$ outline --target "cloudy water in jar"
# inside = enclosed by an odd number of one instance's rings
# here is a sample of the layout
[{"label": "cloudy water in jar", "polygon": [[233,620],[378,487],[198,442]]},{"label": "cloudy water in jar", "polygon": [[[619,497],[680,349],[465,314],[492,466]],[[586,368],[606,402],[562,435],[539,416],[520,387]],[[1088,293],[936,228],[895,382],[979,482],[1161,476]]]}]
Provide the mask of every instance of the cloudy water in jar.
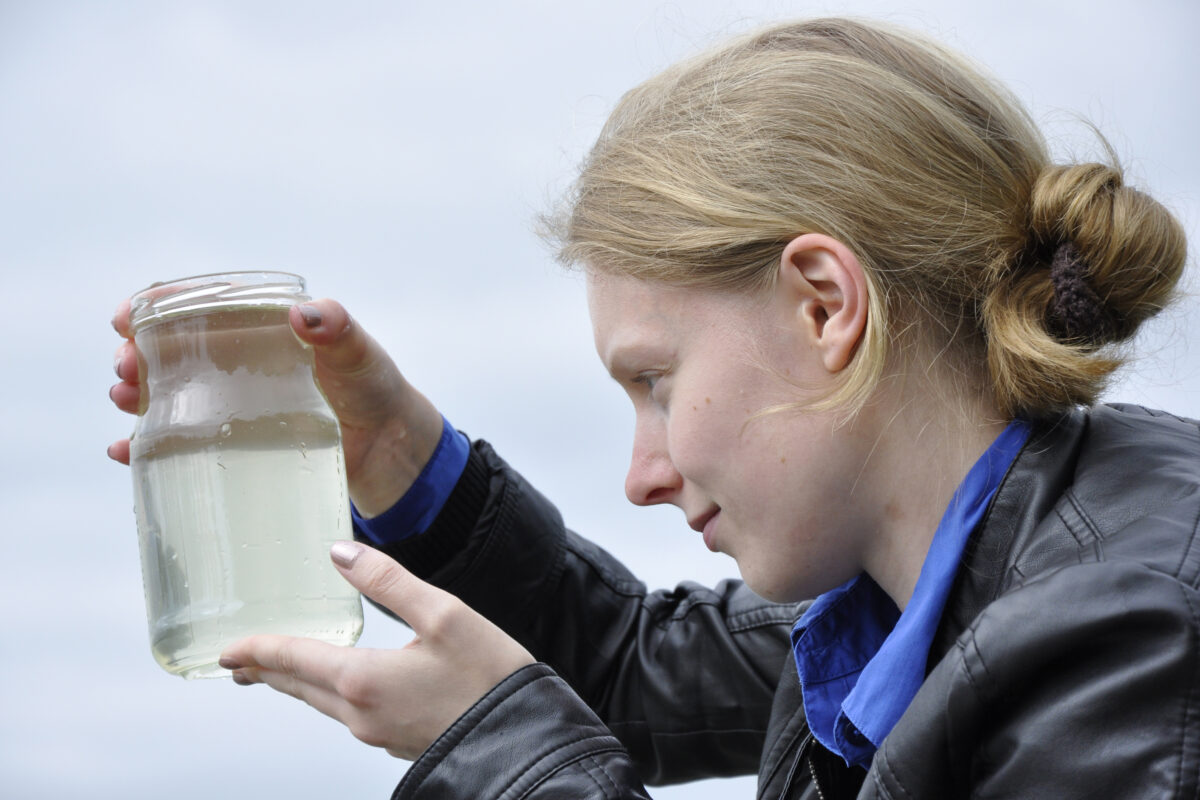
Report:
[{"label": "cloudy water in jar", "polygon": [[337,423],[312,379],[311,355],[286,326],[286,309],[235,309],[159,322],[138,336],[139,349],[161,376],[147,411],[131,444],[131,461],[152,654],[164,669],[187,678],[229,675],[215,664],[221,651],[237,639],[250,634],[271,633],[310,637],[336,644],[353,645],[362,629],[360,596],[331,565],[328,554],[332,541],[352,538],[344,465]]}]

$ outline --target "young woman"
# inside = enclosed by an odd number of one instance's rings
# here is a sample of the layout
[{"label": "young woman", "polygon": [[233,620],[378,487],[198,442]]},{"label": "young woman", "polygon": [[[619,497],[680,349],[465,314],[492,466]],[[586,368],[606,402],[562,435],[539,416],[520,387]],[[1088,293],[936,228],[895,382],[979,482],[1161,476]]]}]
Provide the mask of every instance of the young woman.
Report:
[{"label": "young woman", "polygon": [[[331,556],[348,580],[413,626],[417,638],[400,652],[346,649],[266,635],[235,643],[222,659],[240,683],[267,683],[344,722],[358,738],[415,761],[395,797],[647,798],[643,785],[758,771],[761,797],[1200,797],[1200,433],[1196,422],[1138,408],[1093,405],[1125,341],[1169,300],[1185,263],[1185,238],[1171,215],[1105,164],[1055,165],[1020,105],[956,55],[903,31],[847,20],[819,20],[767,29],[668,70],[623,98],[585,164],[569,204],[547,224],[566,262],[584,267],[598,355],[633,400],[638,416],[626,492],[635,504],[676,504],[709,547],[735,557],[743,580],[650,593],[605,552],[564,528],[558,513],[483,442],[466,443],[336,302],[320,300],[292,310],[294,330],[317,349],[319,379],[340,415],[362,543],[338,543]],[[121,347],[114,402],[133,411],[139,392],[132,344]],[[125,441],[109,452],[126,461]]]}]

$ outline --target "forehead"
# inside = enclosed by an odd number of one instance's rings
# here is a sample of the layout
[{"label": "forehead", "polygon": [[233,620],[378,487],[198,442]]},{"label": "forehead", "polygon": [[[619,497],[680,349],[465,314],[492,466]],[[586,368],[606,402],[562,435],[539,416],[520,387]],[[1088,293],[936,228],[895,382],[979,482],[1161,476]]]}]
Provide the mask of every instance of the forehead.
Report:
[{"label": "forehead", "polygon": [[586,283],[589,312],[594,327],[605,326],[662,316],[671,311],[678,301],[678,296],[683,290],[666,285],[618,274],[588,270]]},{"label": "forehead", "polygon": [[705,334],[720,330],[746,332],[754,326],[750,319],[760,316],[763,310],[761,302],[733,292],[677,286],[594,270],[587,270],[588,303],[597,353],[611,372],[616,360],[629,351],[663,350],[672,351],[703,339]]},{"label": "forehead", "polygon": [[635,339],[660,337],[667,331],[679,329],[687,320],[683,312],[687,304],[684,294],[687,290],[617,274],[587,270],[587,290],[588,306],[598,353],[607,364],[607,351],[625,346]]}]

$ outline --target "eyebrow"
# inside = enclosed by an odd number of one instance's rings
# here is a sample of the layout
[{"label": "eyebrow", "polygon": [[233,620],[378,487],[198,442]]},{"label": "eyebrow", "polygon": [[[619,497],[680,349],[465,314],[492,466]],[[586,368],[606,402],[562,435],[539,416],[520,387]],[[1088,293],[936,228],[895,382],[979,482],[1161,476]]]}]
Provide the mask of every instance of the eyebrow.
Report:
[{"label": "eyebrow", "polygon": [[662,345],[655,342],[643,342],[635,341],[625,342],[617,341],[614,345],[610,346],[601,360],[611,377],[619,382],[630,377],[648,367],[664,367],[671,357],[665,352]]}]

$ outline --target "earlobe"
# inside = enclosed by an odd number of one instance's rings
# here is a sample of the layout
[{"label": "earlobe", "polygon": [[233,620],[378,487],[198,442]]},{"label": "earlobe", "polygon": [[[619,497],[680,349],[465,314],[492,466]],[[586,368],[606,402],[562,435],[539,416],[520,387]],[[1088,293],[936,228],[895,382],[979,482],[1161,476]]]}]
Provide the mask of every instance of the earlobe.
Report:
[{"label": "earlobe", "polygon": [[825,368],[833,374],[848,366],[866,329],[868,301],[868,287],[863,269],[856,255],[838,240],[822,234],[804,234],[790,241],[784,248],[780,261],[780,288],[790,299],[798,323],[819,352]]}]

